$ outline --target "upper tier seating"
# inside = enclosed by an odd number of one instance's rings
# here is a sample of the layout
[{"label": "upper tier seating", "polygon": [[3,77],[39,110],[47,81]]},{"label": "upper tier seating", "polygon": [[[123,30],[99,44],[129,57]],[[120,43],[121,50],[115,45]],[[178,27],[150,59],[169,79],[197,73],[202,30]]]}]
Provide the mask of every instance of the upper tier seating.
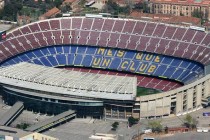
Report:
[{"label": "upper tier seating", "polygon": [[[145,21],[141,21],[128,19],[124,20],[120,19],[115,19],[107,18],[99,19],[80,17],[73,17],[69,18],[59,18],[46,20],[33,23],[24,26],[16,29],[8,34],[7,43],[6,47],[1,41],[0,46],[0,61],[2,61],[9,57],[16,55],[18,53],[37,48],[51,45],[74,44],[110,47],[135,50],[139,51],[143,51],[161,54],[190,59],[201,63],[205,65],[209,64],[210,48],[209,49],[210,39],[210,34],[201,31],[190,29],[190,28],[168,25],[161,23],[156,23]],[[11,46],[16,46],[10,50]]]}]

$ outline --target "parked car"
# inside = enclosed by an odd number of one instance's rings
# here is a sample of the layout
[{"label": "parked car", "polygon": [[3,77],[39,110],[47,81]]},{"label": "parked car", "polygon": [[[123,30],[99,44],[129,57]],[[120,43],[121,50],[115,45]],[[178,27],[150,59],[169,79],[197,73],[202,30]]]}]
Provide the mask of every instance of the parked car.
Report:
[{"label": "parked car", "polygon": [[199,127],[197,128],[197,132],[206,132],[204,133],[209,132],[208,128],[205,128]]},{"label": "parked car", "polygon": [[142,140],[155,140],[155,138],[145,138]]},{"label": "parked car", "polygon": [[146,134],[148,133],[152,133],[152,129],[148,129],[150,128],[146,129],[146,128],[141,131]]}]

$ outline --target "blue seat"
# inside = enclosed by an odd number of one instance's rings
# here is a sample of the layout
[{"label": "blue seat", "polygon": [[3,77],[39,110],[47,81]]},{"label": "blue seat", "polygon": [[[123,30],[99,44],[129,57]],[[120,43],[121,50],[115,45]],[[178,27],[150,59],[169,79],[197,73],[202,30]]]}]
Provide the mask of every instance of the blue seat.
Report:
[{"label": "blue seat", "polygon": [[195,64],[191,62],[190,61],[190,65],[186,68],[190,69],[194,68]]},{"label": "blue seat", "polygon": [[23,62],[19,57],[15,57],[14,59],[13,57],[13,62],[14,60],[16,64],[17,63]]},{"label": "blue seat", "polygon": [[7,66],[12,65],[17,63],[12,59],[8,60],[10,61],[7,61],[0,66]]},{"label": "blue seat", "polygon": [[195,73],[190,73],[190,74],[182,79],[183,82],[186,82],[192,80],[196,77],[197,74]]},{"label": "blue seat", "polygon": [[36,58],[36,56],[31,52],[27,52],[26,54],[30,60],[31,59]]},{"label": "blue seat", "polygon": [[57,54],[56,57],[57,61],[59,64],[60,65],[66,65],[67,64],[66,60],[66,56],[63,54]]},{"label": "blue seat", "polygon": [[190,70],[195,71],[196,71],[200,68],[199,67],[196,63],[193,68]]},{"label": "blue seat", "polygon": [[[134,60],[133,59],[130,63],[130,66],[129,71],[136,72],[138,71],[138,68],[140,64],[140,61]],[[132,68],[136,69],[133,71]]]},{"label": "blue seat", "polygon": [[83,66],[90,67],[91,65],[92,59],[93,61],[93,56],[91,55],[85,55],[81,63]]},{"label": "blue seat", "polygon": [[63,51],[63,47],[61,46],[58,46],[54,47],[57,53],[58,54],[65,53]]},{"label": "blue seat", "polygon": [[191,73],[191,71],[189,70],[184,70],[183,72],[179,77],[180,81],[181,80]]},{"label": "blue seat", "polygon": [[[105,49],[104,55],[106,56],[113,57],[117,55],[117,52],[116,54],[117,50],[113,49]],[[95,53],[98,54],[98,52]]]},{"label": "blue seat", "polygon": [[161,63],[164,64],[170,64],[172,62],[173,58],[167,57],[168,58],[164,57],[163,56]]},{"label": "blue seat", "polygon": [[182,61],[178,59],[173,59],[172,63],[170,64],[169,63],[167,64],[172,66],[174,67],[178,67],[181,63]]},{"label": "blue seat", "polygon": [[29,58],[24,54],[22,55],[20,55],[19,58],[24,61],[24,62],[29,60]]},{"label": "blue seat", "polygon": [[[3,67],[13,65],[12,63],[6,62],[0,65]],[[14,62],[14,64],[15,64],[15,63]]]},{"label": "blue seat", "polygon": [[34,64],[43,65],[38,59],[31,60],[34,62]]},{"label": "blue seat", "polygon": [[129,59],[124,59],[120,61],[122,62],[118,65],[120,65],[117,70],[122,71],[129,71],[129,67],[131,63],[131,60]]},{"label": "blue seat", "polygon": [[87,47],[86,54],[95,54],[96,50],[96,47]]},{"label": "blue seat", "polygon": [[163,74],[167,68],[167,66],[165,65],[162,65],[158,66],[158,67],[154,73],[155,76],[165,76]]},{"label": "blue seat", "polygon": [[102,59],[100,65],[101,68],[105,68],[105,69],[109,67],[110,66],[112,61],[112,57],[102,57]]},{"label": "blue seat", "polygon": [[51,52],[49,53],[53,55],[54,54],[56,54],[55,48],[54,47],[50,47],[47,49]]},{"label": "blue seat", "polygon": [[41,50],[34,50],[33,52],[36,57],[39,58],[43,56],[43,54],[39,51]]},{"label": "blue seat", "polygon": [[83,55],[79,54],[78,54],[75,56],[74,65],[81,65],[83,57]]},{"label": "blue seat", "polygon": [[127,51],[124,56],[124,58],[126,58],[133,59],[136,53],[132,51],[129,52]]},{"label": "blue seat", "polygon": [[54,58],[51,54],[51,56],[47,56],[47,58],[51,63],[53,66],[57,66],[58,64],[58,63],[55,58],[55,56]]},{"label": "blue seat", "polygon": [[48,61],[46,57],[41,57],[40,60],[45,66],[52,67],[52,66],[49,61]]},{"label": "blue seat", "polygon": [[184,69],[176,69],[174,73],[171,77],[173,79],[178,79],[181,74],[182,74],[183,70]]},{"label": "blue seat", "polygon": [[101,61],[102,63],[103,58],[104,57],[100,56],[93,55],[93,60],[91,64],[91,66],[96,67],[100,67]]},{"label": "blue seat", "polygon": [[67,54],[71,51],[70,50],[71,46],[63,46],[64,53]]},{"label": "blue seat", "polygon": [[75,58],[74,54],[69,54],[67,55],[68,61],[68,65],[73,65],[74,63],[73,64],[74,60],[74,56]]},{"label": "blue seat", "polygon": [[77,52],[75,53],[80,54],[84,54],[86,51],[86,47],[82,46],[81,47],[77,47]]},{"label": "blue seat", "polygon": [[114,58],[112,61],[112,62],[109,67],[109,69],[117,70],[119,66],[121,63],[121,59],[119,58]]},{"label": "blue seat", "polygon": [[186,61],[182,61],[180,67],[185,68],[187,68],[190,64],[190,62]]},{"label": "blue seat", "polygon": [[176,70],[176,68],[174,67],[171,67],[167,68],[164,74],[164,76],[169,77],[167,78],[171,78]]},{"label": "blue seat", "polygon": [[51,54],[48,50],[47,48],[42,48],[41,51],[43,54],[44,55],[51,55]]},{"label": "blue seat", "polygon": [[75,54],[77,49],[77,46],[71,46],[70,54],[71,52],[71,54]]}]

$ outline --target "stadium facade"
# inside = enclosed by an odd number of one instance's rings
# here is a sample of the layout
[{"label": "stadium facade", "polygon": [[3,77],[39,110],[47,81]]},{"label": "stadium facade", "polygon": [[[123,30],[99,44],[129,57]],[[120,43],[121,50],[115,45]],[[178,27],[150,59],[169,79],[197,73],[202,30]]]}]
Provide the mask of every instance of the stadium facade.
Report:
[{"label": "stadium facade", "polygon": [[[201,30],[196,30],[189,27],[183,27],[147,21],[128,19],[96,18],[74,17],[68,18],[59,18],[46,20],[32,23],[16,29],[8,33],[7,40],[0,43],[0,66],[5,67],[22,62],[26,62],[53,67],[67,68],[71,67],[72,70],[78,70],[83,72],[104,74],[108,75],[129,76],[137,78],[137,85],[141,87],[156,89],[163,91],[162,93],[137,97],[134,98],[133,101],[123,105],[115,99],[110,100],[109,106],[102,105],[102,116],[114,118],[126,118],[132,115],[137,118],[144,117],[157,117],[168,116],[173,114],[177,115],[197,110],[208,103],[208,99],[210,92],[208,75],[205,77],[205,66],[209,65],[210,57],[210,35]],[[10,98],[19,100],[16,97],[22,93],[6,88],[3,82],[2,95],[7,103],[13,104],[12,100],[9,101]],[[33,95],[41,95],[41,91]],[[29,104],[25,107],[31,108]],[[122,112],[126,115],[121,116]],[[20,87],[14,86],[18,89]],[[23,97],[27,95],[20,95]]]}]

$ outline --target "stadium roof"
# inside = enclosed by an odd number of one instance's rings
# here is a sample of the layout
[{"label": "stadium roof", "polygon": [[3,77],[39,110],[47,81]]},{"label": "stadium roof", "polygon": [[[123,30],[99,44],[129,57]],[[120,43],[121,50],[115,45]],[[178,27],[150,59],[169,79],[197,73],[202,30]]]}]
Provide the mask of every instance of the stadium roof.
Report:
[{"label": "stadium roof", "polygon": [[136,77],[130,77],[118,76],[98,74],[89,73],[73,71],[63,69],[59,69],[55,68],[32,64],[30,63],[23,62],[21,63],[6,67],[0,69],[0,83],[31,89],[55,93],[65,94],[79,96],[97,98],[109,99],[126,100],[133,100],[136,95],[136,91],[137,81]]}]

